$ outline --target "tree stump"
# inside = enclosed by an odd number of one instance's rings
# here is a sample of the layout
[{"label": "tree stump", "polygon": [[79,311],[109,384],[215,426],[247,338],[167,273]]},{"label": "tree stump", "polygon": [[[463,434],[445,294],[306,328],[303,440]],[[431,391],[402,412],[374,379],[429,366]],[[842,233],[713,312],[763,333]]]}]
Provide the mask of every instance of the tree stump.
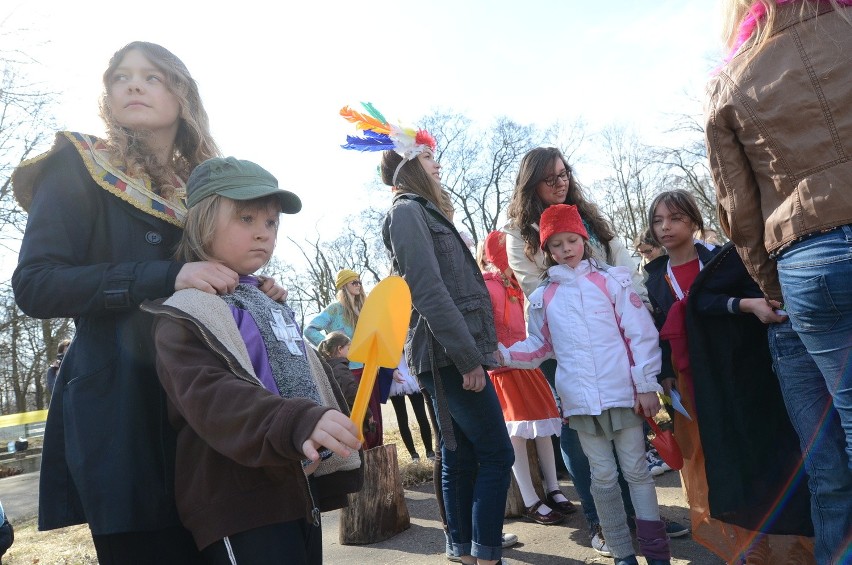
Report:
[{"label": "tree stump", "polygon": [[388,539],[410,527],[410,518],[406,503],[398,466],[396,447],[394,444],[387,444],[364,451],[364,479],[362,491],[348,495],[348,506],[341,510],[339,525],[339,544],[346,545],[372,544]]},{"label": "tree stump", "polygon": [[[510,485],[504,513],[504,517],[509,518],[514,518],[521,517],[526,507],[513,473],[512,473]],[[533,485],[540,500],[544,500],[545,496],[544,488],[538,460],[536,444],[535,440],[531,439],[527,441],[527,452],[530,471]]]}]

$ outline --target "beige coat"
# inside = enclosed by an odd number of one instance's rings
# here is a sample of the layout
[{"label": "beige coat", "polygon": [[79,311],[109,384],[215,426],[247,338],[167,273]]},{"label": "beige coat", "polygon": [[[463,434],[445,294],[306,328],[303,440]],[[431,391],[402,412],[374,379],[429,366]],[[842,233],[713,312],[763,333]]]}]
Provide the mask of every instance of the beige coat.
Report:
[{"label": "beige coat", "polygon": [[[852,25],[827,5],[821,8],[819,16],[798,22],[798,4],[779,8],[780,25],[765,47],[752,58],[747,46],[709,83],[706,107],[706,139],[710,165],[717,191],[720,221],[742,257],[749,272],[769,298],[782,300],[773,253],[802,236],[852,222],[852,78]],[[852,21],[852,8],[843,8],[846,18]]]}]

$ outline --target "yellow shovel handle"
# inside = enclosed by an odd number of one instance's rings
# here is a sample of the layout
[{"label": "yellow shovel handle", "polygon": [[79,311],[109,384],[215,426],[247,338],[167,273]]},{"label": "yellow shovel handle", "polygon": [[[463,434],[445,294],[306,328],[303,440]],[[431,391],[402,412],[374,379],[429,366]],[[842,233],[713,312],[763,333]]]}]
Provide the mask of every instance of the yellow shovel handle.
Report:
[{"label": "yellow shovel handle", "polygon": [[368,402],[373,390],[377,375],[378,367],[375,342],[371,347],[371,354],[364,366],[361,376],[360,382],[351,413],[350,418],[355,425],[358,431],[358,439],[362,442],[364,441],[363,428],[363,424],[367,409]]}]

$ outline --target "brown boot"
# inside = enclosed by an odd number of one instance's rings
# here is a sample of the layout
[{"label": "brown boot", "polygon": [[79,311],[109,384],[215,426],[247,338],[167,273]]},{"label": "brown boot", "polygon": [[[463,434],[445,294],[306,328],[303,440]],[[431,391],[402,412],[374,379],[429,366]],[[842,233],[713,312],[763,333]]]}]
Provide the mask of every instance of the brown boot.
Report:
[{"label": "brown boot", "polygon": [[765,535],[759,535],[745,553],[742,561],[743,565],[774,565],[772,558],[772,551],[768,539]]},{"label": "brown boot", "polygon": [[799,536],[791,545],[787,556],[786,565],[816,565],[816,561],[814,553],[814,543],[812,538],[803,537]]}]

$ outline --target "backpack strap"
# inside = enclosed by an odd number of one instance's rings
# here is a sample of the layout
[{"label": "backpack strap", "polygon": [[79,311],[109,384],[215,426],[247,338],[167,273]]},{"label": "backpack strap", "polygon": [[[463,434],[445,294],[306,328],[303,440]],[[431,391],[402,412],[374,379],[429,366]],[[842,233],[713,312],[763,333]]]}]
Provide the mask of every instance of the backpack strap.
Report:
[{"label": "backpack strap", "polygon": [[[631,349],[630,349],[628,340],[625,336],[621,323],[621,317],[616,310],[614,298],[609,293],[606,284],[606,277],[598,271],[594,271],[587,276],[587,279],[607,297],[612,307],[614,318],[626,350],[631,366],[634,366],[634,362]],[[631,284],[629,280],[619,281],[615,280],[624,286]]]}]

